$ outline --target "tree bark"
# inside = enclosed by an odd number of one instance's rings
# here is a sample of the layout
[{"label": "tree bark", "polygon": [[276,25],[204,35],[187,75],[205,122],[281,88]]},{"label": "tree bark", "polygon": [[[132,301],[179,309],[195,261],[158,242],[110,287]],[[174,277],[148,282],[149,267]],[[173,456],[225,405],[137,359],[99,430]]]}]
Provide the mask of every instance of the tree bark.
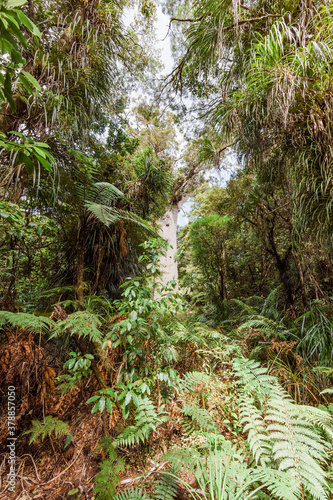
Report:
[{"label": "tree bark", "polygon": [[170,207],[164,216],[161,221],[162,226],[160,232],[161,237],[171,245],[161,257],[160,264],[161,264],[162,280],[164,287],[169,281],[174,280],[176,281],[176,292],[178,289],[178,267],[176,259],[175,261],[175,256],[177,249],[177,222],[178,214],[185,200],[184,200]]},{"label": "tree bark", "polygon": [[299,254],[298,255],[297,249],[294,253],[294,255],[298,269],[300,282],[302,299],[304,307],[307,310],[309,306],[309,300],[308,293],[305,282],[304,278],[304,274]]}]

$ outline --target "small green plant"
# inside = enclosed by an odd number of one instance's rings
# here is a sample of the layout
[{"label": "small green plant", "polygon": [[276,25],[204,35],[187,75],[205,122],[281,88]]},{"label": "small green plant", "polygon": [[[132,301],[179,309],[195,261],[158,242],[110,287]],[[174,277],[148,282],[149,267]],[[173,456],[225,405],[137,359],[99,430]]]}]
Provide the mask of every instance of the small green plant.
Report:
[{"label": "small green plant", "polygon": [[46,416],[42,422],[37,420],[32,420],[32,428],[24,432],[25,435],[30,434],[29,444],[30,444],[40,437],[44,440],[46,436],[50,437],[53,432],[56,437],[62,435],[66,435],[71,436],[69,429],[68,424],[55,417],[50,416]]},{"label": "small green plant", "polygon": [[86,354],[82,357],[81,353],[69,352],[71,358],[64,364],[63,368],[68,369],[68,373],[58,376],[57,381],[62,382],[58,387],[62,392],[63,395],[67,390],[73,390],[76,385],[81,382],[82,378],[87,376],[90,371],[91,361],[95,358],[90,354]]},{"label": "small green plant", "polygon": [[119,474],[124,470],[124,462],[117,454],[113,445],[109,437],[104,437],[99,442],[95,451],[98,452],[102,450],[107,457],[104,461],[99,464],[101,468],[95,479],[96,481],[96,485],[93,492],[96,494],[96,500],[109,500],[115,498],[116,493],[120,480]]},{"label": "small green plant", "polygon": [[137,409],[140,405],[142,396],[146,393],[150,394],[150,390],[148,385],[144,381],[139,379],[134,382],[130,382],[126,384],[119,382],[114,389],[109,388],[100,390],[98,392],[99,394],[92,397],[87,401],[87,404],[95,403],[92,409],[92,413],[98,411],[102,413],[106,407],[110,415],[117,401],[123,412],[123,416],[125,420],[129,417],[131,403],[133,403]]}]

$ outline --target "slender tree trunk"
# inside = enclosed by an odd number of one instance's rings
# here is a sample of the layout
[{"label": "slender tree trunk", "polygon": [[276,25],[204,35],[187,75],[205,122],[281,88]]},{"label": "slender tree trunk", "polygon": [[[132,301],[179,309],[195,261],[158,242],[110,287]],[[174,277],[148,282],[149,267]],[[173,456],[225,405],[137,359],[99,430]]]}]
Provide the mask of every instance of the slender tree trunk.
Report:
[{"label": "slender tree trunk", "polygon": [[222,254],[223,260],[223,268],[224,282],[225,296],[227,301],[228,301],[230,297],[229,296],[228,276],[227,271],[226,254],[224,242],[223,244],[223,250]]},{"label": "slender tree trunk", "polygon": [[86,226],[86,220],[83,215],[80,220],[78,239],[78,249],[77,272],[77,298],[80,302],[84,302],[84,266],[85,248],[87,227]]},{"label": "slender tree trunk", "polygon": [[171,206],[168,210],[161,221],[162,226],[161,227],[160,234],[164,240],[165,240],[171,245],[161,258],[161,268],[163,285],[166,285],[168,281],[175,280],[176,282],[176,292],[178,289],[178,267],[176,259],[175,261],[175,256],[177,249],[177,222],[178,214],[183,203],[183,201]]},{"label": "slender tree trunk", "polygon": [[299,254],[298,255],[297,249],[294,253],[294,255],[298,269],[301,289],[302,298],[303,304],[305,309],[308,309],[309,303],[308,293],[307,290],[304,278],[304,275],[302,266]]}]

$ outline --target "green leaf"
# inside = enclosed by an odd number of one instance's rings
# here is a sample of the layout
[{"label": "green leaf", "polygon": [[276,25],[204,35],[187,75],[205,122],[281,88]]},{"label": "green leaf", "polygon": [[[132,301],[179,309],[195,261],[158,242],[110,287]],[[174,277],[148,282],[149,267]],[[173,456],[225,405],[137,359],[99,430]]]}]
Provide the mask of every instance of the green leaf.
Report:
[{"label": "green leaf", "polygon": [[52,168],[50,163],[42,157],[39,154],[35,153],[35,156],[37,159],[43,166],[46,170],[52,172]]},{"label": "green leaf", "polygon": [[97,395],[92,397],[85,403],[87,404],[91,403],[95,401],[101,397]]},{"label": "green leaf", "polygon": [[33,174],[34,170],[34,165],[30,157],[21,151],[19,151],[16,156],[16,162],[18,165],[23,163],[25,166],[26,170],[29,174]]},{"label": "green leaf", "polygon": [[33,89],[30,85],[28,81],[24,76],[25,75],[20,74],[19,76],[19,80],[20,82],[24,87],[29,94],[33,94],[34,90]]},{"label": "green leaf", "polygon": [[28,28],[31,32],[34,35],[40,38],[41,36],[41,34],[39,30],[35,24],[31,22],[29,18],[21,11],[17,11],[18,16],[22,24]]},{"label": "green leaf", "polygon": [[[28,81],[35,87],[37,91],[41,91],[42,90],[40,85],[36,79],[29,73],[23,70],[21,72]],[[36,142],[35,144],[37,144]]]},{"label": "green leaf", "polygon": [[130,317],[131,321],[136,321],[137,317],[138,316],[136,311],[132,311],[130,314]]},{"label": "green leaf", "polygon": [[125,402],[124,400],[124,405],[127,406],[130,402],[132,398],[133,393],[131,392],[133,391],[129,391],[126,395]]},{"label": "green leaf", "polygon": [[326,394],[324,393],[333,394],[333,389],[329,388],[326,389],[319,393],[322,394]]},{"label": "green leaf", "polygon": [[98,410],[102,413],[105,407],[106,403],[106,399],[107,398],[104,397],[100,398],[100,399],[98,403],[96,403],[98,406]]},{"label": "green leaf", "polygon": [[72,490],[68,491],[67,495],[70,496],[74,495],[78,493],[79,493],[79,489],[77,488],[73,488],[75,489],[70,489]]},{"label": "green leaf", "polygon": [[108,398],[107,400],[106,398],[106,407],[109,413],[112,414],[113,409],[113,405],[112,401]]},{"label": "green leaf", "polygon": [[7,8],[19,7],[27,3],[27,0],[7,0]]},{"label": "green leaf", "polygon": [[12,83],[10,75],[7,70],[7,72],[6,73],[4,87],[4,94],[13,112],[17,111],[16,110],[16,104],[12,96]]}]

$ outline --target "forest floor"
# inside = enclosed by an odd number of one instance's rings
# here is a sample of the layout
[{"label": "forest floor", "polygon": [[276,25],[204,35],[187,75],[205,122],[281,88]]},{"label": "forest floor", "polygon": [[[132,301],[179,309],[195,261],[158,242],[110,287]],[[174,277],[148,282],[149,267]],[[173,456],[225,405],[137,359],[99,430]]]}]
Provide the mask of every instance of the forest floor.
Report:
[{"label": "forest floor", "polygon": [[[7,339],[2,344],[2,353],[0,357],[0,387],[4,401],[8,386],[16,386],[16,443],[15,456],[16,478],[15,493],[10,492],[8,488],[7,475],[9,471],[8,458],[8,431],[4,404],[2,409],[0,432],[0,446],[3,450],[0,455],[0,499],[48,499],[57,500],[69,498],[73,500],[94,498],[95,479],[100,469],[100,463],[106,458],[103,450],[98,445],[100,439],[107,434],[113,439],[125,428],[125,422],[119,408],[115,407],[111,415],[107,413],[91,413],[91,405],[85,404],[98,388],[95,378],[91,375],[80,385],[62,395],[60,390],[55,387],[55,379],[61,372],[62,365],[52,344],[38,345],[32,334],[23,332],[16,329],[7,330]],[[168,467],[167,461],[162,458],[171,449],[185,448],[194,441],[183,432],[181,423],[182,417],[179,409],[184,401],[180,399],[175,399],[165,406],[169,419],[150,435],[148,443],[137,445],[131,448],[117,447],[117,453],[125,461],[125,468],[120,474],[119,489],[143,484],[147,487],[157,479],[158,473]],[[217,417],[223,391],[229,392],[231,382],[226,375],[221,373],[221,379],[217,378],[215,387],[210,387],[208,400],[203,387],[198,387],[198,394],[193,397],[201,399],[212,412],[221,432],[230,438],[231,432]],[[25,433],[30,427],[33,420],[43,420],[47,414],[59,419],[67,424],[69,433],[72,437],[68,445],[65,435],[58,436],[50,435],[42,436],[29,443],[30,435]],[[184,473],[182,479],[195,487],[194,477]],[[187,498],[186,490],[179,485],[178,500]],[[195,353],[188,353],[195,363]],[[130,417],[126,425],[131,423]]]}]

